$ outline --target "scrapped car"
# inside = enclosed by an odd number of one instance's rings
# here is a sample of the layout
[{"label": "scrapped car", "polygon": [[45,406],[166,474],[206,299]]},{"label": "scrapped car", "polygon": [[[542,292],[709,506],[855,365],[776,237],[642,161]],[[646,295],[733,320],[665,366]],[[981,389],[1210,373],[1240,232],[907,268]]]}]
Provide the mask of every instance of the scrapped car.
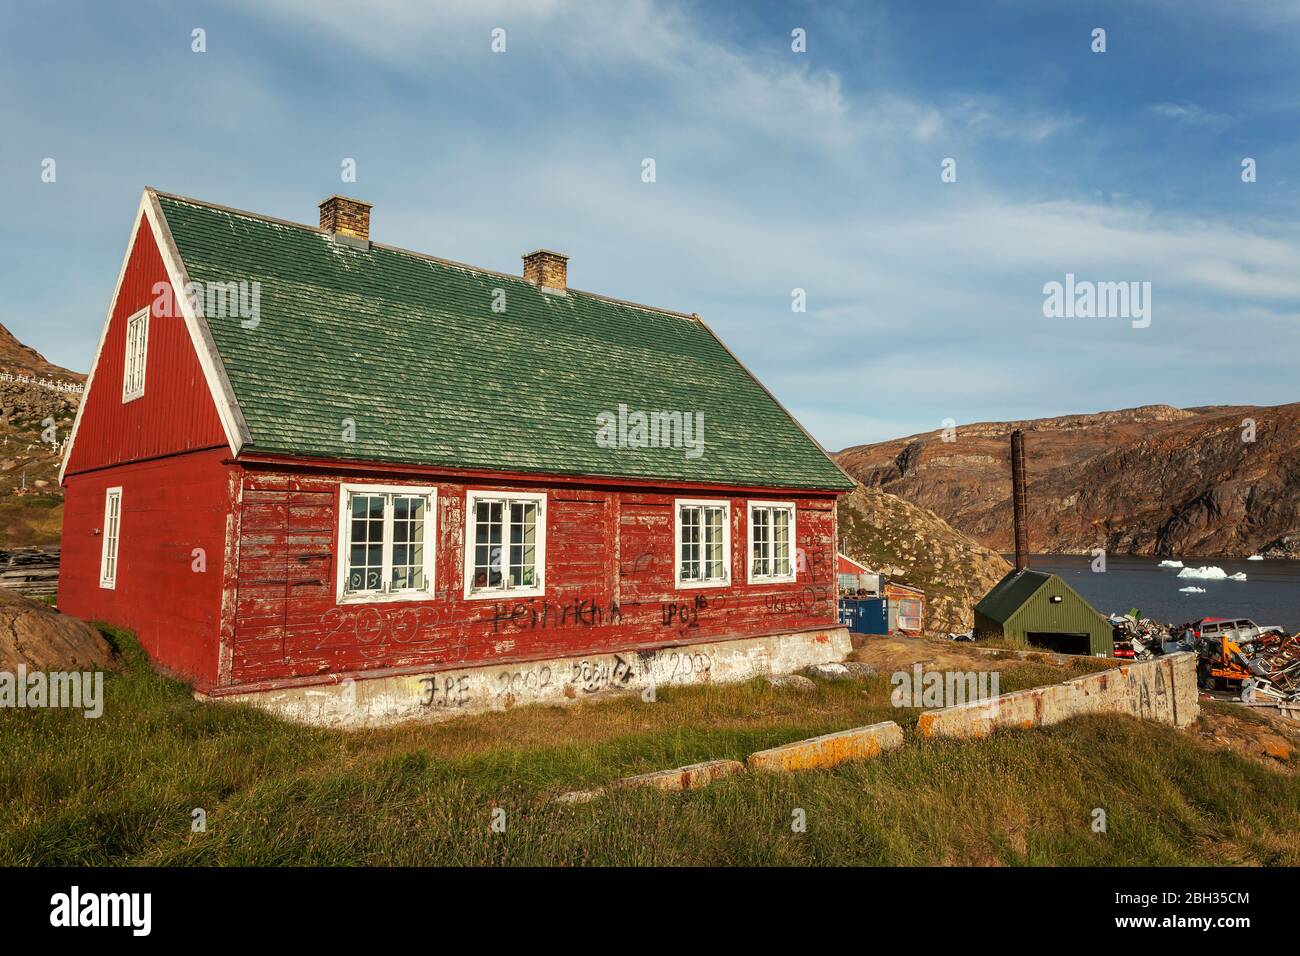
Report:
[{"label": "scrapped car", "polygon": [[1236,618],[1206,617],[1187,625],[1196,638],[1225,636],[1239,643],[1255,638],[1265,633],[1275,633],[1281,636],[1286,635],[1284,629],[1277,625],[1261,626],[1248,619]]}]

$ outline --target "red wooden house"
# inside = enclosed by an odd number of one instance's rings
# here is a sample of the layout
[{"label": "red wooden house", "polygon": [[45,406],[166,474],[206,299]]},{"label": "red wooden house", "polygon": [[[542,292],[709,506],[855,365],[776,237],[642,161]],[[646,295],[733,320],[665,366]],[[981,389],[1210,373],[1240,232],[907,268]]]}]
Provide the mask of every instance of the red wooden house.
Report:
[{"label": "red wooden house", "polygon": [[65,612],[130,628],[159,666],[190,679],[201,694],[275,700],[304,717],[325,684],[346,684],[342,703],[371,717],[411,714],[413,694],[421,707],[495,706],[644,683],[735,678],[839,658],[849,646],[835,608],[836,500],[852,483],[697,316],[655,309],[568,288],[566,257],[542,250],[524,257],[523,277],[505,275],[370,242],[368,205],[338,196],[322,202],[320,229],[145,190],[63,466],[66,494],[59,604]]},{"label": "red wooden house", "polygon": [[853,575],[869,574],[874,573],[862,563],[853,559],[842,553],[837,553],[837,570],[838,574]]}]

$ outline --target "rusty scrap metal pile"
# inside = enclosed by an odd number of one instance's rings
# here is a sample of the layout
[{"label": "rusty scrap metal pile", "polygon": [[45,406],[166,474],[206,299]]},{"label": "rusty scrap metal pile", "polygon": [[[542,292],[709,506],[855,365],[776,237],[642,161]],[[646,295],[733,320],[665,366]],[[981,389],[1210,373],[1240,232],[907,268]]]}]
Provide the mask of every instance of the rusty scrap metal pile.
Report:
[{"label": "rusty scrap metal pile", "polygon": [[1300,702],[1300,638],[1269,631],[1242,642],[1226,654],[1238,671],[1243,670],[1249,675],[1241,678],[1241,700],[1246,703],[1269,703]]},{"label": "rusty scrap metal pile", "polygon": [[1195,649],[1189,633],[1190,625],[1177,628],[1142,617],[1140,610],[1134,609],[1123,615],[1112,614],[1109,619],[1112,626],[1115,658],[1147,660],[1160,655]]},{"label": "rusty scrap metal pile", "polygon": [[1133,610],[1126,615],[1111,615],[1116,657],[1141,660],[1182,651],[1194,651],[1198,657],[1197,670],[1199,683],[1205,688],[1231,688],[1239,685],[1241,700],[1247,704],[1300,703],[1300,635],[1291,635],[1277,626],[1262,627],[1244,619],[1203,619],[1177,626],[1166,625],[1142,617],[1139,611]]}]

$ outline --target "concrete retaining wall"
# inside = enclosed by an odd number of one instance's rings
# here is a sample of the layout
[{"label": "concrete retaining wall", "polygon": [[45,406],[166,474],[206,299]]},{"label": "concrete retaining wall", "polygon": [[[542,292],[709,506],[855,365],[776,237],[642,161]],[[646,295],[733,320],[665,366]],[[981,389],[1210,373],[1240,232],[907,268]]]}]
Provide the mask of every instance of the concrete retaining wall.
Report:
[{"label": "concrete retaining wall", "polygon": [[789,771],[832,767],[845,762],[868,759],[903,744],[903,733],[898,723],[887,721],[871,725],[798,741],[779,747],[751,754],[746,762],[752,770]]},{"label": "concrete retaining wall", "polygon": [[436,720],[530,704],[559,704],[617,693],[645,692],[648,688],[701,683],[733,683],[759,676],[793,673],[811,665],[840,661],[851,651],[849,632],[842,626],[813,631],[657,649],[547,660],[508,665],[345,680],[341,683],[233,694],[211,699],[252,705],[296,722],[343,727],[380,726],[413,719]]},{"label": "concrete retaining wall", "polygon": [[1045,726],[1087,713],[1123,713],[1184,728],[1195,722],[1199,712],[1199,694],[1196,681],[1196,654],[1186,652],[1130,664],[1054,685],[1011,693],[987,700],[923,713],[918,720],[918,732],[924,736],[981,737],[1001,728]]},{"label": "concrete retaining wall", "polygon": [[740,761],[723,759],[708,761],[670,770],[659,771],[622,778],[614,785],[621,787],[647,787],[668,791],[678,791],[697,790],[718,780],[744,772],[745,766]]}]

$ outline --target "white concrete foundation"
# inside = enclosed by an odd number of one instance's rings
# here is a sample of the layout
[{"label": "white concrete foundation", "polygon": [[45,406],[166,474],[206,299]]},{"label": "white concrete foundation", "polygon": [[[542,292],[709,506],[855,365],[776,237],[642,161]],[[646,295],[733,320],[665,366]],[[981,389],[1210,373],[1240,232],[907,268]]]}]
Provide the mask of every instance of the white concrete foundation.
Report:
[{"label": "white concrete foundation", "polygon": [[296,722],[335,727],[376,727],[411,720],[438,720],[532,704],[559,704],[636,691],[649,701],[653,688],[688,684],[741,682],[756,677],[791,673],[812,665],[841,661],[851,650],[849,632],[842,626],[813,631],[662,648],[401,675],[349,678],[335,684],[320,684],[224,695],[207,699],[255,706]]}]

